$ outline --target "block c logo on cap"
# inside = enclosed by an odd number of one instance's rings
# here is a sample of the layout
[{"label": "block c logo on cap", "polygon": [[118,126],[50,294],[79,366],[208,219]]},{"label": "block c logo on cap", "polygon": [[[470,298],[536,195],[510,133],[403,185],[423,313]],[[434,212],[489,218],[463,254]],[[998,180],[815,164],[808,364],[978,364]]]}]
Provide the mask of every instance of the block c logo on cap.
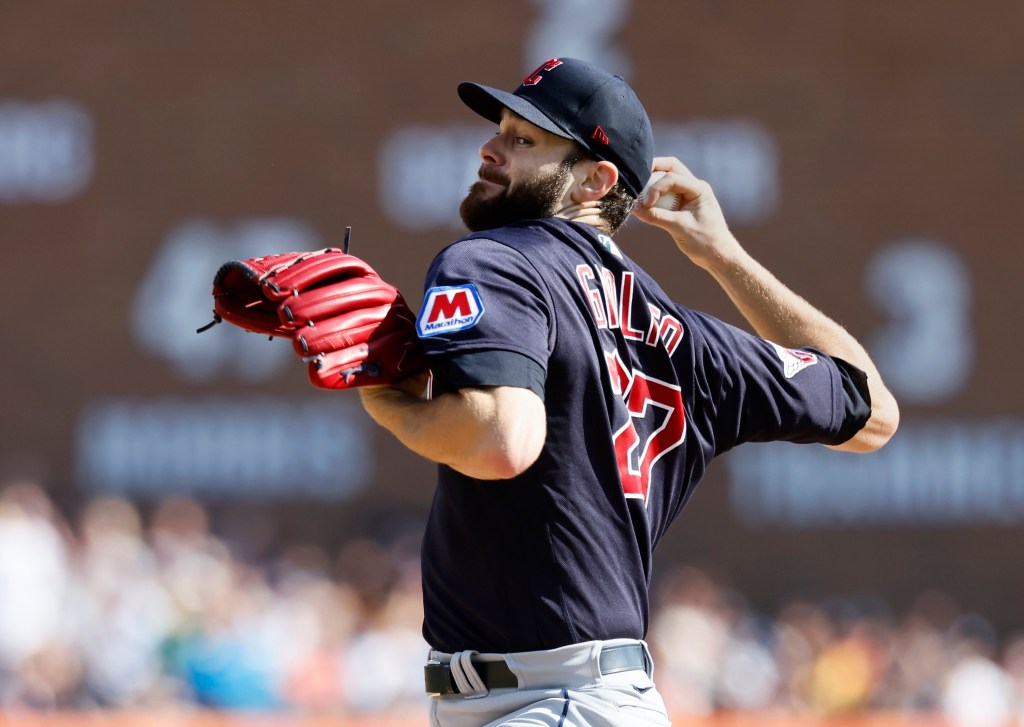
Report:
[{"label": "block c logo on cap", "polygon": [[563,61],[553,58],[542,64],[529,75],[522,80],[522,85],[531,86],[538,84],[543,79],[542,73],[553,69],[561,65]]},{"label": "block c logo on cap", "polygon": [[476,325],[484,313],[484,307],[475,285],[471,284],[430,288],[426,294],[416,324],[418,336],[422,338],[469,329]]}]

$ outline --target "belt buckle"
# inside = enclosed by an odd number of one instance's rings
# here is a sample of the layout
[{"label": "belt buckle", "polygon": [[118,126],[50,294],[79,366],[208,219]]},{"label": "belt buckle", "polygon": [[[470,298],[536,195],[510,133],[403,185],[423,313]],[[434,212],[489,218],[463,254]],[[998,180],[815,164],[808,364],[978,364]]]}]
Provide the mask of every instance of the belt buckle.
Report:
[{"label": "belt buckle", "polygon": [[426,695],[433,697],[460,693],[452,680],[450,664],[432,659],[427,662],[424,667],[424,680]]},{"label": "belt buckle", "polygon": [[641,669],[649,673],[651,668],[646,648],[641,644],[622,644],[603,648],[599,657],[600,668],[601,674],[608,675],[637,669]]}]

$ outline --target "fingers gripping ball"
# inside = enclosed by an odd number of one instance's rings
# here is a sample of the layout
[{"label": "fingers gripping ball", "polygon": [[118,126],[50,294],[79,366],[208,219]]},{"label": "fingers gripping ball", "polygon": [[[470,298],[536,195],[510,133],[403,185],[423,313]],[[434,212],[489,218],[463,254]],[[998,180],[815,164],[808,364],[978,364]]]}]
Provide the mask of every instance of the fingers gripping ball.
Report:
[{"label": "fingers gripping ball", "polygon": [[270,256],[226,263],[218,272],[214,281],[215,320],[222,319],[253,332],[290,338],[297,354],[307,363],[310,382],[321,388],[338,389],[393,382],[426,369],[415,327],[415,317],[396,288],[383,281],[366,262],[332,247],[321,251]]},{"label": "fingers gripping ball", "polygon": [[[671,211],[676,211],[682,208],[683,204],[683,200],[681,195],[675,192],[663,192],[654,204],[654,207],[662,208]],[[654,171],[651,176],[645,188],[645,191],[652,186],[665,175],[665,171]]]}]

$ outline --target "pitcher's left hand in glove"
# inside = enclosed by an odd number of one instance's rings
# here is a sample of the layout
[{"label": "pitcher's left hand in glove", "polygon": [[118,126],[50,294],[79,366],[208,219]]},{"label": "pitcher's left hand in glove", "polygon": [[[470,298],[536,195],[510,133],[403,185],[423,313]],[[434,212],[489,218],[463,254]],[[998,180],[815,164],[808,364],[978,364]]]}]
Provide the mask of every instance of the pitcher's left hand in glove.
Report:
[{"label": "pitcher's left hand in glove", "polygon": [[307,363],[310,382],[319,388],[340,389],[392,383],[427,369],[415,329],[415,317],[396,288],[386,282],[365,262],[334,247],[314,252],[296,252],[225,263],[215,275],[213,287],[215,321],[225,320],[246,330],[271,336],[290,338],[297,354]]}]

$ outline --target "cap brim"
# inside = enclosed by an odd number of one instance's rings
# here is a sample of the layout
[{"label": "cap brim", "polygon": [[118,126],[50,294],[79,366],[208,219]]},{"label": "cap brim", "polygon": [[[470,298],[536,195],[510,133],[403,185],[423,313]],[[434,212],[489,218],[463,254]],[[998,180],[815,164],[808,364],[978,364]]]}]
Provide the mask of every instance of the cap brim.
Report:
[{"label": "cap brim", "polygon": [[463,82],[458,85],[458,96],[469,108],[481,116],[495,123],[500,123],[502,110],[506,108],[533,124],[544,130],[563,138],[580,140],[558,126],[533,105],[521,97],[501,90],[475,83]]}]

